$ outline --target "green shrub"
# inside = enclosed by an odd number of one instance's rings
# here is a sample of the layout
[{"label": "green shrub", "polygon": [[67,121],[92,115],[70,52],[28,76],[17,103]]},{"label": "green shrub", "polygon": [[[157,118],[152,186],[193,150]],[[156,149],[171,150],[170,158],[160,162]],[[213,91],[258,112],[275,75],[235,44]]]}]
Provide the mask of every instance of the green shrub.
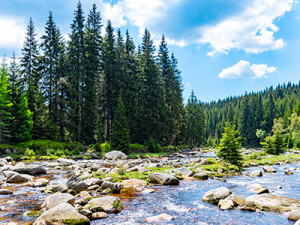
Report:
[{"label": "green shrub", "polygon": [[130,153],[138,153],[145,152],[145,146],[137,143],[133,143],[135,144],[130,144],[129,147]]},{"label": "green shrub", "polygon": [[150,138],[147,143],[147,147],[148,151],[154,153],[161,152],[162,150],[162,148],[160,144],[158,143],[157,142],[154,138]]},{"label": "green shrub", "polygon": [[278,155],[284,152],[285,151],[283,147],[284,146],[283,141],[282,135],[277,131],[275,131],[273,136],[269,136],[265,138],[265,142],[261,142],[262,145],[264,150],[269,154]]},{"label": "green shrub", "polygon": [[27,156],[32,157],[30,156],[35,156],[35,152],[31,149],[27,148],[24,153],[24,156]]},{"label": "green shrub", "polygon": [[100,146],[100,147],[102,154],[104,154],[112,150],[111,144],[106,142],[105,143],[101,143]]},{"label": "green shrub", "polygon": [[170,145],[162,147],[162,150],[164,151],[173,152],[171,151],[176,151],[177,149],[177,147],[175,146]]}]

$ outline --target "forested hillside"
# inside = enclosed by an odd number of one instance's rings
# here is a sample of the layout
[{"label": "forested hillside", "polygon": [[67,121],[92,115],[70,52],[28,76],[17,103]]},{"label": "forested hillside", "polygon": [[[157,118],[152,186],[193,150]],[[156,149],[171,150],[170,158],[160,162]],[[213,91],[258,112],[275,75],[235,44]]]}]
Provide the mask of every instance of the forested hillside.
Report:
[{"label": "forested hillside", "polygon": [[70,26],[71,30],[68,41],[64,39],[50,11],[45,27],[45,32],[38,41],[33,20],[30,18],[20,61],[14,55],[9,66],[5,59],[2,63],[0,74],[0,143],[18,143],[32,140],[45,139],[62,142],[79,142],[85,145],[108,142],[113,148],[127,151],[131,142],[148,146],[148,150],[157,150],[157,146],[179,145],[196,146],[211,146],[219,143],[226,121],[234,122],[239,130],[244,146],[258,146],[265,136],[270,135],[276,118],[283,117],[275,122],[282,124],[282,131],[290,147],[298,146],[297,127],[294,136],[290,127],[294,123],[299,124],[300,106],[300,85],[289,84],[267,89],[263,92],[247,94],[241,97],[233,97],[209,103],[202,103],[193,92],[185,105],[182,96],[183,88],[181,75],[176,57],[168,49],[164,34],[160,46],[156,50],[150,33],[146,28],[141,44],[136,45],[127,30],[124,38],[120,30],[115,30],[109,20],[105,27],[105,33],[101,34],[102,26],[101,15],[94,4],[88,15],[84,15],[80,1],[74,13],[74,19]]},{"label": "forested hillside", "polygon": [[[293,144],[300,148],[299,137],[300,131],[299,127],[300,103],[300,84],[293,84],[289,83],[287,84],[279,85],[275,88],[271,87],[258,93],[252,93],[237,97],[230,97],[216,102],[204,103],[203,105],[205,113],[206,123],[206,128],[205,137],[207,141],[207,145],[212,145],[218,143],[224,128],[226,121],[233,121],[236,125],[242,138],[244,146],[259,146],[260,141],[272,132],[272,128],[277,130],[280,123],[281,134],[286,134],[285,138],[291,138],[292,134],[288,135],[289,129],[293,122],[297,124],[295,139],[295,144],[289,143],[289,147],[293,147]],[[275,128],[274,125],[274,118],[275,122]]]}]

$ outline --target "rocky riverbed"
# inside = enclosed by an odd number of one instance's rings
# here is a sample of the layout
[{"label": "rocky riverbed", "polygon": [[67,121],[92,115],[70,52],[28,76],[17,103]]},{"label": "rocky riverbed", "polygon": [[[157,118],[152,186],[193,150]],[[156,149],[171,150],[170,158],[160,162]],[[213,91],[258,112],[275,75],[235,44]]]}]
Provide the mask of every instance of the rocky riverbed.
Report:
[{"label": "rocky riverbed", "polygon": [[290,160],[278,162],[271,166],[258,165],[239,172],[233,167],[222,165],[217,172],[204,170],[211,167],[204,167],[209,163],[207,157],[201,157],[202,151],[188,151],[162,158],[128,159],[121,152],[112,152],[106,155],[106,159],[96,160],[81,160],[59,159],[55,161],[27,162],[14,163],[11,158],[0,159],[2,165],[0,175],[1,186],[0,193],[0,216],[1,224],[33,224],[40,225],[56,223],[75,224],[151,224],[155,223],[186,224],[294,224],[300,217],[300,165],[295,159],[293,165]]}]

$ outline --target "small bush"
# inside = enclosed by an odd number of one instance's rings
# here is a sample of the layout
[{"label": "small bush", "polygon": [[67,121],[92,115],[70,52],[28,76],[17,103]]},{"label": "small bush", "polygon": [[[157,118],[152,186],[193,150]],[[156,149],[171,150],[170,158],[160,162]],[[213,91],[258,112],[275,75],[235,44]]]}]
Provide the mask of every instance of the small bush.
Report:
[{"label": "small bush", "polygon": [[145,146],[137,143],[133,143],[135,144],[130,144],[129,147],[130,153],[138,153],[145,152]]},{"label": "small bush", "polygon": [[112,150],[111,144],[106,142],[105,143],[101,143],[100,146],[100,147],[102,154],[104,154]]},{"label": "small bush", "polygon": [[29,156],[27,157],[35,156],[35,152],[31,149],[27,148],[24,153],[24,156]]},{"label": "small bush", "polygon": [[162,150],[165,151],[170,152],[178,150],[177,149],[177,147],[175,146],[170,145],[162,147]]},{"label": "small bush", "polygon": [[162,150],[162,148],[160,144],[158,143],[157,142],[154,138],[150,138],[147,143],[147,147],[148,151],[154,153],[161,152]]}]

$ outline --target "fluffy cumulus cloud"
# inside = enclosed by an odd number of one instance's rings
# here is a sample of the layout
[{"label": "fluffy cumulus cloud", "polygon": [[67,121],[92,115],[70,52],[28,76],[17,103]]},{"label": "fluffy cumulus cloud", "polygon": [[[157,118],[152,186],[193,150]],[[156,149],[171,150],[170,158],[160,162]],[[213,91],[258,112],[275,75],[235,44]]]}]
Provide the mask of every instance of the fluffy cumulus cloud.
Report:
[{"label": "fluffy cumulus cloud", "polygon": [[274,21],[282,16],[287,12],[292,10],[292,9],[297,0],[254,0],[244,11],[232,17],[226,19],[213,26],[210,26],[199,28],[201,37],[198,41],[203,44],[209,43],[213,50],[207,54],[211,56],[218,52],[225,53],[232,49],[240,49],[250,53],[259,53],[270,50],[282,48],[284,45],[283,39],[276,39],[273,34],[280,29],[274,24]]},{"label": "fluffy cumulus cloud", "polygon": [[268,65],[264,64],[255,64],[251,65],[248,61],[240,60],[238,63],[231,67],[226,68],[222,70],[222,71],[219,75],[220,78],[234,78],[249,77],[254,79],[261,78],[267,78],[266,74],[275,72],[277,68],[275,67],[268,67]]},{"label": "fluffy cumulus cloud", "polygon": [[21,47],[25,39],[26,23],[23,22],[25,21],[19,18],[1,17],[0,17],[0,28],[1,32],[0,39],[0,48],[15,48],[17,49]]}]

